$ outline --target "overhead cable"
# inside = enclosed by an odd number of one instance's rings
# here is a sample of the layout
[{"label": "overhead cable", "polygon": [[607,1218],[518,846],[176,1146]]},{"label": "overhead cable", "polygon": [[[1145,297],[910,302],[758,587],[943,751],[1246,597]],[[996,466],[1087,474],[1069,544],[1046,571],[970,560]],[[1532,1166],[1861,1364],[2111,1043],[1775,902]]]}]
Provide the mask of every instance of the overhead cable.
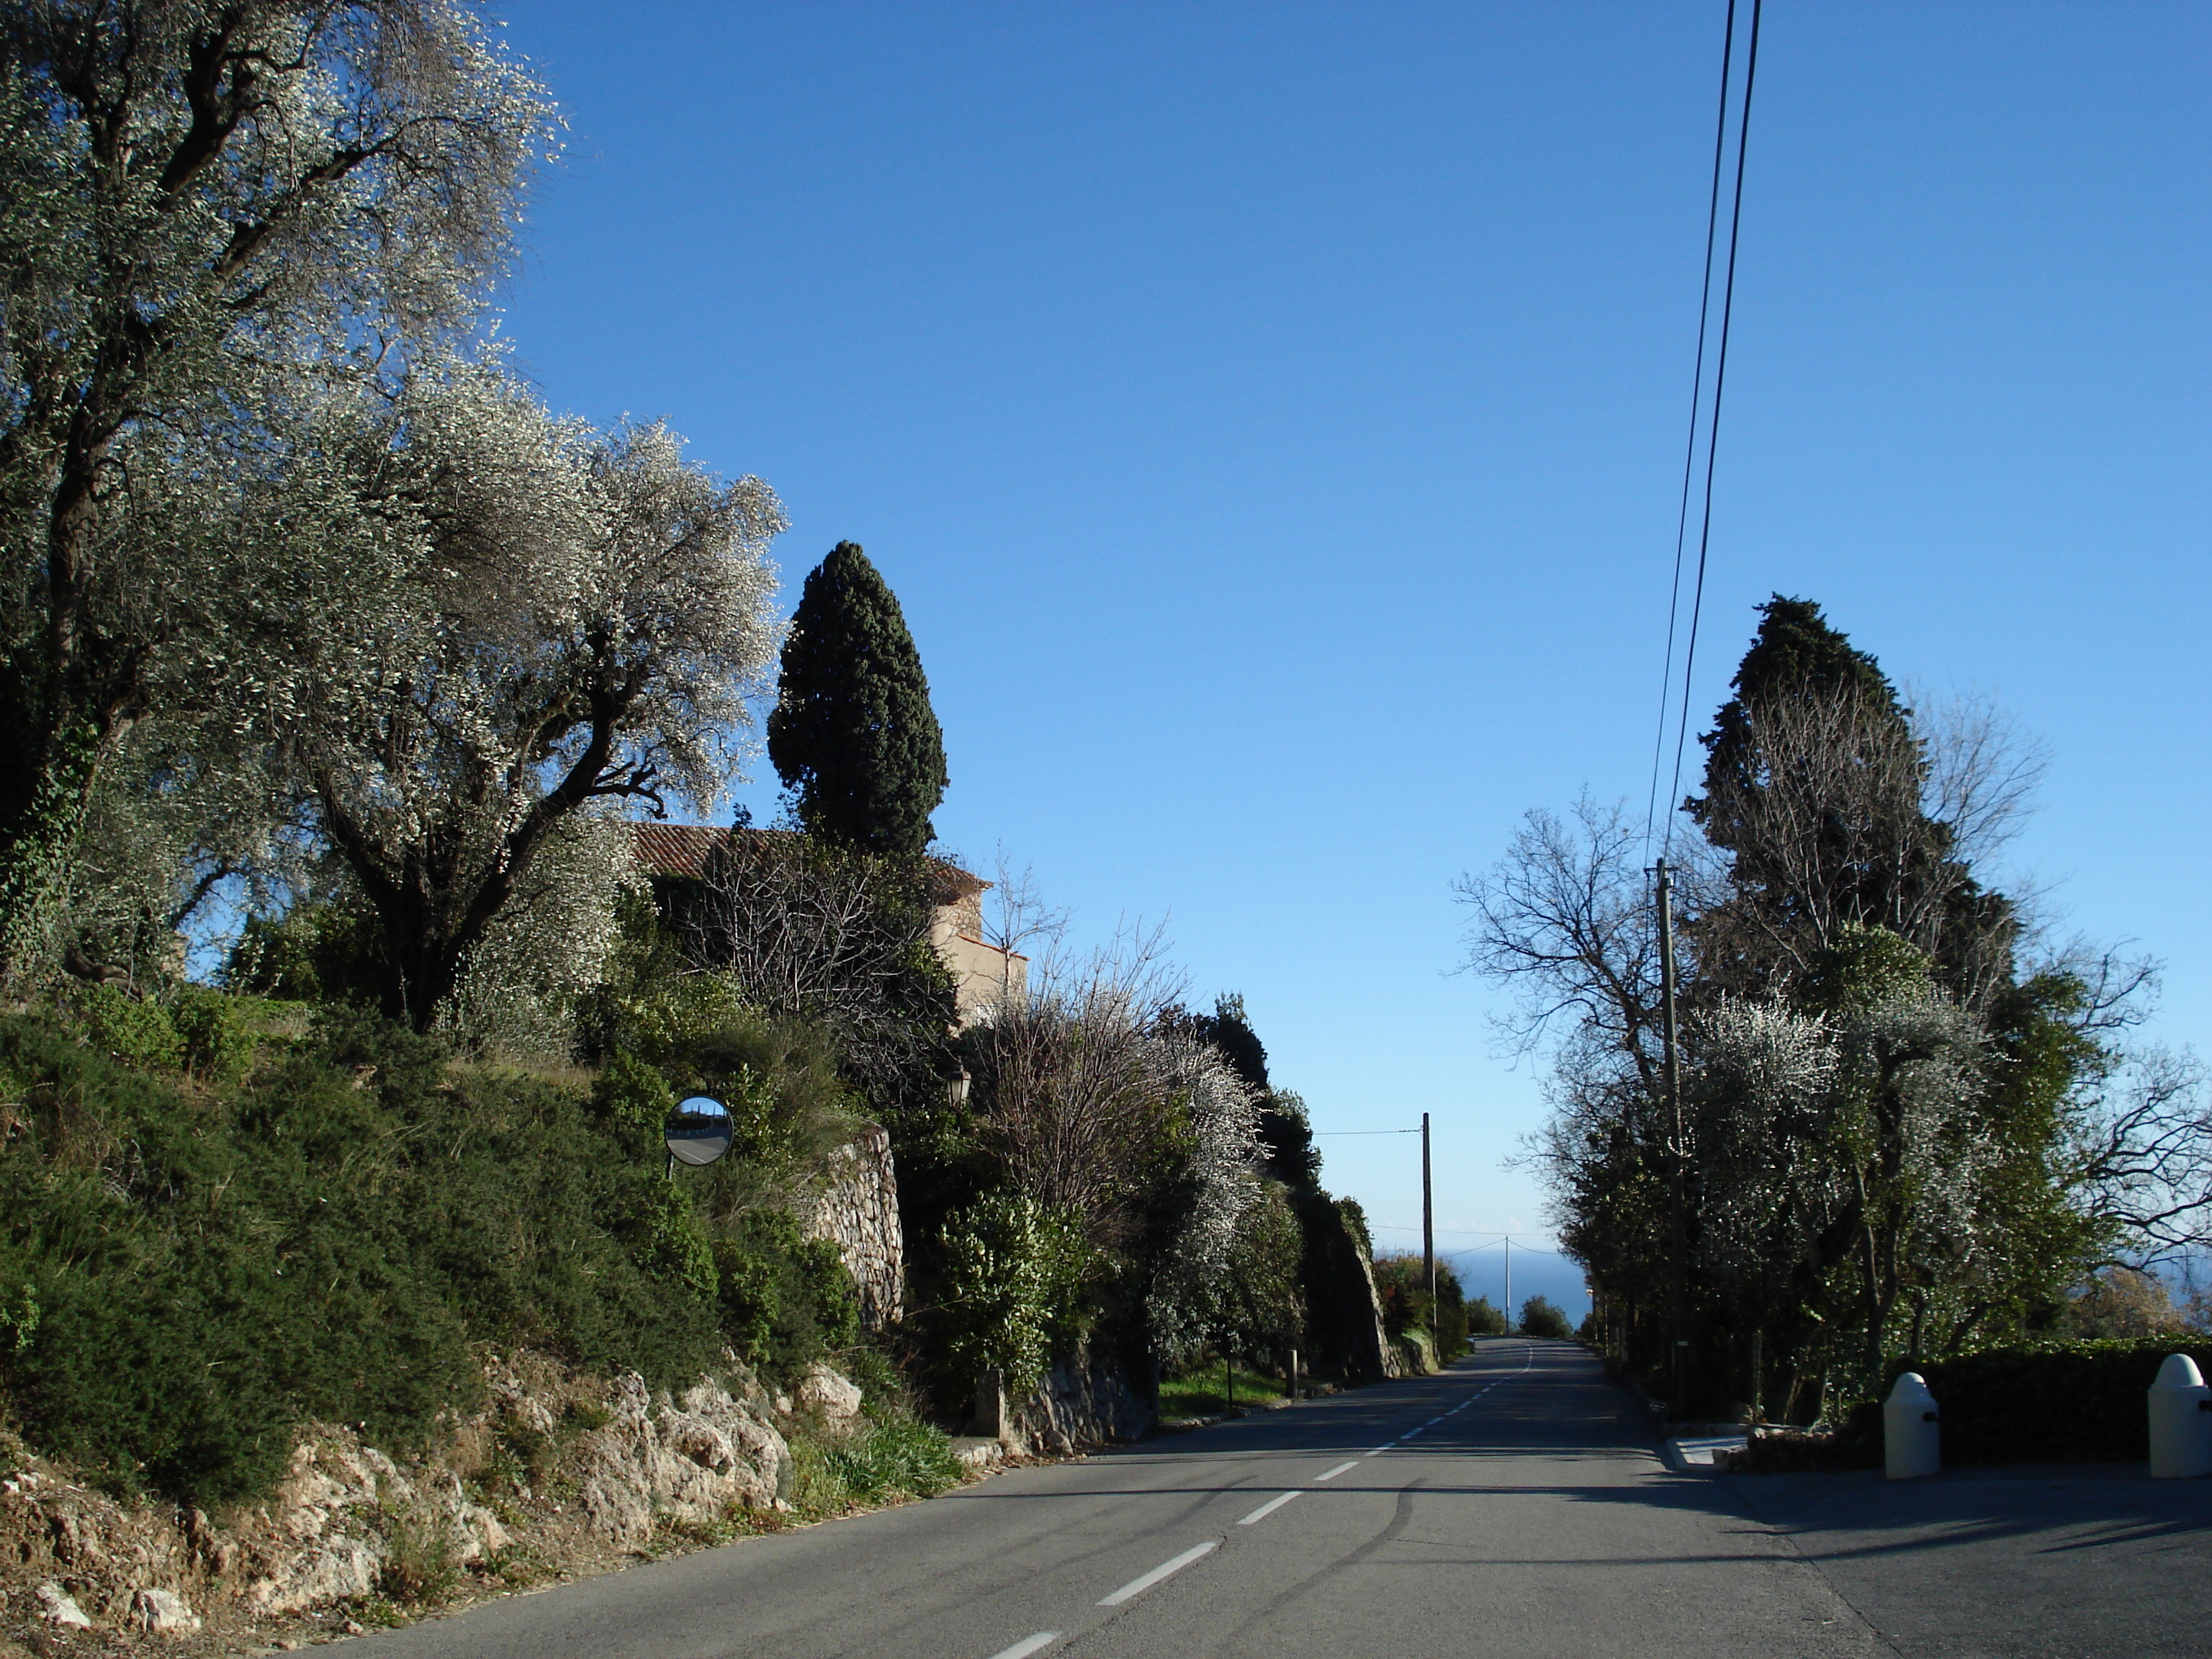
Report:
[{"label": "overhead cable", "polygon": [[[1686,749],[1694,665],[1709,556],[1719,428],[1730,338],[1750,123],[1764,0],[1753,0],[1734,155],[1734,172],[1711,398],[1705,414],[1704,465],[1699,514],[1700,533],[1691,616],[1686,637],[1677,734],[1662,849],[1669,848]],[[1698,361],[1693,389],[1693,413],[1678,532],[1678,544],[1668,626],[1668,677],[1669,683],[1686,525],[1698,442],[1698,411],[1703,401],[1703,360],[1711,301],[1720,180],[1723,173],[1729,84],[1733,77],[1735,0],[1729,0],[1719,128],[1723,141],[1717,146],[1714,188],[1709,208],[1708,247],[1700,322]],[[1652,798],[1647,814],[1647,845],[1654,825],[1659,755],[1655,753]],[[1662,746],[1665,720],[1662,692]]]}]

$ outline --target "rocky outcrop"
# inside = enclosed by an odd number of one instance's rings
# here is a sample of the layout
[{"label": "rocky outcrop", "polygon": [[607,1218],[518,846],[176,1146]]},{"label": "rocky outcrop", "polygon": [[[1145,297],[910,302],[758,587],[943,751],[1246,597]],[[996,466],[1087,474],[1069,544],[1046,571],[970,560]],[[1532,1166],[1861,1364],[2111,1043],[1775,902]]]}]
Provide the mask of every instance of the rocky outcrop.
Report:
[{"label": "rocky outcrop", "polygon": [[1347,1340],[1345,1370],[1347,1376],[1356,1381],[1370,1381],[1379,1377],[1397,1377],[1407,1375],[1404,1357],[1385,1334],[1382,1303],[1375,1285],[1371,1258],[1363,1241],[1346,1229],[1345,1235],[1357,1271],[1349,1281],[1353,1289],[1353,1300],[1342,1316]]},{"label": "rocky outcrop", "polygon": [[797,1389],[799,1407],[818,1413],[827,1423],[838,1424],[848,1422],[858,1415],[863,1399],[861,1389],[827,1365],[817,1361],[811,1365]]},{"label": "rocky outcrop", "polygon": [[808,1237],[835,1243],[858,1291],[863,1325],[872,1330],[881,1330],[903,1317],[902,1243],[897,1188],[890,1138],[882,1127],[872,1127],[830,1155],[824,1183],[800,1219]]},{"label": "rocky outcrop", "polygon": [[[458,1571],[493,1569],[521,1540],[542,1564],[556,1558],[583,1565],[649,1547],[665,1528],[709,1528],[742,1511],[787,1510],[795,1466],[777,1415],[798,1408],[832,1425],[858,1414],[861,1391],[824,1365],[801,1382],[797,1402],[770,1397],[732,1357],[726,1376],[702,1381],[679,1395],[652,1392],[634,1372],[609,1382],[575,1376],[547,1362],[487,1361],[487,1409],[455,1423],[434,1453],[402,1463],[346,1428],[319,1425],[301,1432],[283,1477],[264,1502],[214,1521],[198,1510],[120,1504],[19,1450],[0,1455],[0,1599],[43,1626],[186,1638],[204,1625],[254,1623],[449,1583]],[[506,1493],[498,1513],[482,1495],[489,1483]]]},{"label": "rocky outcrop", "polygon": [[141,1590],[162,1589],[188,1601],[205,1575],[173,1511],[126,1505],[20,1457],[0,1473],[0,1548],[12,1577],[22,1583],[25,1611],[46,1625],[60,1627],[127,1626]]},{"label": "rocky outcrop", "polygon": [[362,1444],[352,1431],[325,1428],[313,1433],[295,1448],[288,1471],[270,1503],[234,1518],[230,1528],[216,1528],[198,1511],[186,1512],[186,1540],[210,1572],[257,1613],[280,1614],[373,1594],[397,1555],[404,1569],[430,1571],[482,1565],[512,1541],[495,1515],[470,1499],[452,1469],[417,1469],[411,1477],[380,1449]]},{"label": "rocky outcrop", "polygon": [[568,1460],[578,1506],[599,1534],[625,1549],[646,1542],[665,1519],[702,1525],[724,1518],[733,1510],[769,1510],[787,1502],[793,1471],[792,1455],[781,1433],[767,1420],[768,1413],[715,1382],[701,1382],[678,1400],[650,1398],[641,1378],[629,1373],[615,1384],[610,1419],[604,1426],[582,1437]]}]

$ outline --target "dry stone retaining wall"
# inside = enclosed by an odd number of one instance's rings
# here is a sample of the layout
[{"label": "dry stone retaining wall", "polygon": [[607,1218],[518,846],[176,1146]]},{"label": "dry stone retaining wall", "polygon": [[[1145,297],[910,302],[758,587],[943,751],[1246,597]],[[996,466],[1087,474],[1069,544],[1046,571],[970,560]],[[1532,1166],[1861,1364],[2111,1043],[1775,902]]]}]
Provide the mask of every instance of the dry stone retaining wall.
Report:
[{"label": "dry stone retaining wall", "polygon": [[1103,1356],[1082,1354],[1056,1363],[1031,1395],[1011,1406],[1006,1417],[1010,1437],[1028,1449],[1064,1455],[1081,1448],[1139,1439],[1152,1431],[1158,1424],[1157,1391],[1139,1387],[1119,1361]]},{"label": "dry stone retaining wall", "polygon": [[898,1194],[890,1137],[884,1128],[872,1127],[832,1154],[827,1181],[803,1220],[806,1236],[836,1243],[858,1291],[863,1325],[878,1331],[903,1317],[902,1249]]}]

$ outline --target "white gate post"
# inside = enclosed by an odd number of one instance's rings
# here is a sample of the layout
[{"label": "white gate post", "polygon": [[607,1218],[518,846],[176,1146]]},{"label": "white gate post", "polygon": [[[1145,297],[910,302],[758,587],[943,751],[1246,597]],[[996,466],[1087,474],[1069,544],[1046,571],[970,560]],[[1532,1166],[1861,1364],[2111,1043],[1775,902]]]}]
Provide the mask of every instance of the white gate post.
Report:
[{"label": "white gate post", "polygon": [[1923,1377],[1917,1372],[1905,1371],[1899,1376],[1883,1407],[1886,1475],[1891,1480],[1936,1474],[1941,1468],[1940,1413]]},{"label": "white gate post", "polygon": [[2208,1389],[2195,1362],[2185,1353],[2167,1357],[2148,1392],[2149,1428],[2149,1474],[2154,1478],[2191,1478],[2212,1473],[2212,1389]]}]

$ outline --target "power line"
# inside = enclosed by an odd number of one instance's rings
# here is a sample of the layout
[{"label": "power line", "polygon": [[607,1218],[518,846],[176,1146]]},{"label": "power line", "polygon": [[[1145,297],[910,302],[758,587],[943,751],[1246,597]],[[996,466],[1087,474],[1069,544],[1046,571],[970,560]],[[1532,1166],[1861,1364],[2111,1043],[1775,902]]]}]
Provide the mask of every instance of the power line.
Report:
[{"label": "power line", "polygon": [[1312,1138],[1354,1136],[1359,1135],[1416,1134],[1422,1132],[1416,1128],[1348,1132],[1312,1132]]},{"label": "power line", "polygon": [[1705,358],[1730,87],[1736,0],[1728,2],[1717,113],[1692,402],[1686,436],[1664,661],[1644,836],[1647,849],[1656,824],[1656,806],[1672,685],[1672,665],[1679,610],[1679,599],[1698,429],[1703,407]]},{"label": "power line", "polygon": [[[1750,121],[1764,0],[1753,0],[1735,155],[1735,168],[1712,394],[1705,442],[1705,461],[1700,509],[1700,537],[1687,640],[1677,738],[1670,787],[1670,802],[1679,797],[1710,544],[1717,442],[1729,345]],[[1692,410],[1702,396],[1703,345],[1711,299],[1712,253],[1717,223],[1718,184],[1724,143],[1717,151],[1715,188],[1709,210],[1709,234],[1705,294],[1701,296],[1700,349]],[[1680,524],[1674,586],[1670,600],[1668,669],[1671,678],[1671,660],[1688,499],[1686,482]],[[1727,122],[1728,84],[1732,66],[1735,0],[1731,0],[1724,56],[1720,130],[1724,137]],[[1694,414],[1686,474],[1693,474],[1696,439]],[[1662,852],[1671,847],[1674,814],[1671,804]],[[1656,816],[1656,756],[1650,814]],[[1663,700],[1660,738],[1663,745]],[[1652,824],[1647,817],[1647,844]]]},{"label": "power line", "polygon": [[[1729,343],[1749,128],[1763,0],[1753,0],[1743,97],[1740,112],[1732,210],[1711,415],[1707,442],[1700,542],[1692,616],[1686,653],[1681,710],[1670,795],[1679,794],[1682,758],[1686,744],[1692,684],[1709,549],[1717,442]],[[1672,814],[1667,843],[1671,846]]]}]

